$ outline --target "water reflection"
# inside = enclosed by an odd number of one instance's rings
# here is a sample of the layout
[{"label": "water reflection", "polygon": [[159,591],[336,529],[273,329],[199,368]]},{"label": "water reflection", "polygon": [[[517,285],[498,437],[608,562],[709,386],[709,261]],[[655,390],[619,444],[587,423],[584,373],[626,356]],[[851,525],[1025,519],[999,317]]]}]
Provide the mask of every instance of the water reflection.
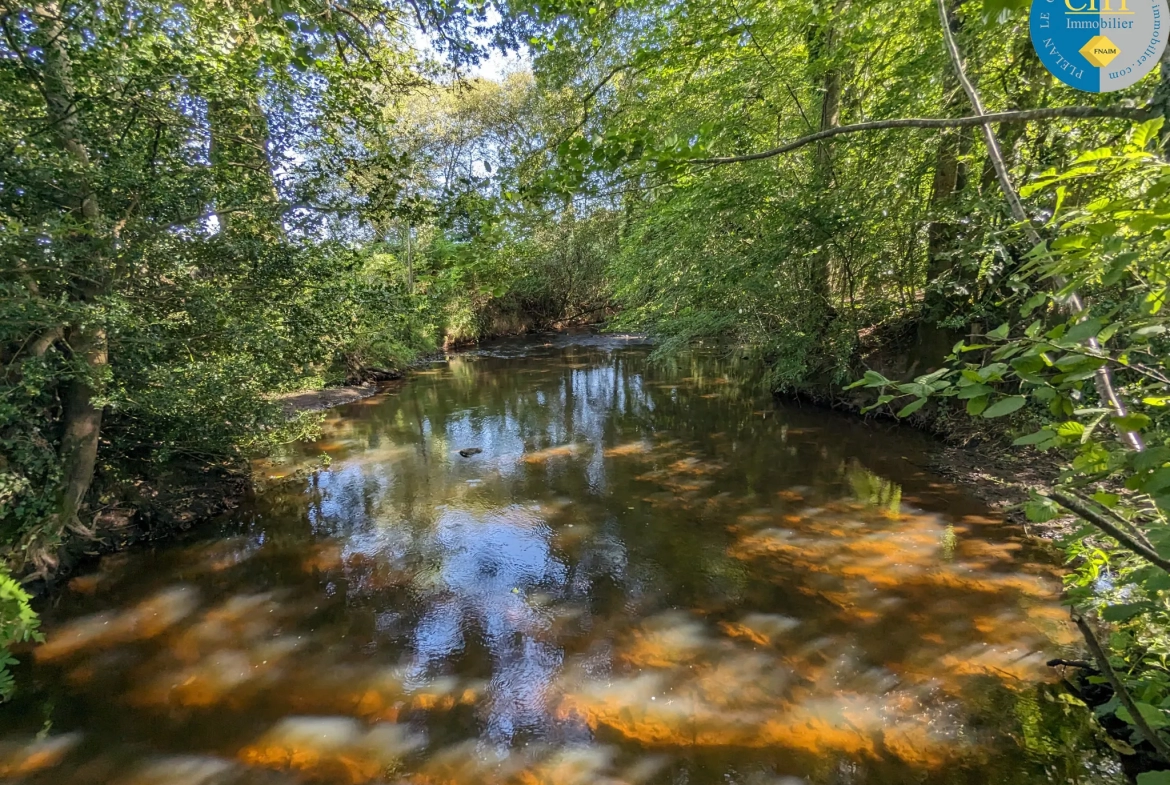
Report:
[{"label": "water reflection", "polygon": [[1120,777],[1048,684],[1043,661],[1071,641],[1049,568],[1030,559],[1027,547],[971,500],[914,465],[926,445],[916,437],[814,411],[775,407],[724,362],[694,354],[650,366],[645,347],[612,338],[509,343],[439,363],[382,396],[331,413],[324,438],[256,468],[262,475],[305,477],[273,488],[225,522],[217,537],[105,559],[94,573],[77,578],[45,618],[49,639],[20,675],[27,687],[1,711],[0,776],[32,783],[617,783],[831,783],[1115,781]]}]

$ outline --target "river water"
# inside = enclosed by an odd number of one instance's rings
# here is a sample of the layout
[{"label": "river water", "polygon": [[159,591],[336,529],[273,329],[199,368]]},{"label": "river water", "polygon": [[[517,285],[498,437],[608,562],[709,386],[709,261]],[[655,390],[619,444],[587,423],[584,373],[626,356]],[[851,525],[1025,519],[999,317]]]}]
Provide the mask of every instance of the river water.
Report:
[{"label": "river water", "polygon": [[1045,662],[1073,643],[1053,566],[977,501],[922,468],[931,445],[915,433],[771,401],[728,360],[693,353],[650,364],[649,348],[632,339],[587,336],[500,343],[436,363],[383,394],[329,413],[322,438],[256,467],[270,487],[224,520],[181,542],[110,556],[71,582],[44,612],[47,643],[24,655],[17,698],[0,710],[0,778],[28,783],[144,785],[291,783],[798,785],[802,783],[1016,783],[1121,781],[1115,765],[1094,743],[1082,711],[1065,703]]}]

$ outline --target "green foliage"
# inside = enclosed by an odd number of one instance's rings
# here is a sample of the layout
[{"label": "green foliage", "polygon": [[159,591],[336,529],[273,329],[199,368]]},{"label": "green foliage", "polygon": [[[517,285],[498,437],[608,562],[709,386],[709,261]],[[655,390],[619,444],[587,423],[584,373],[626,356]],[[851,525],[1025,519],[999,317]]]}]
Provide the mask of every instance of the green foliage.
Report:
[{"label": "green foliage", "polygon": [[16,687],[10,668],[18,662],[9,651],[13,644],[44,640],[38,629],[40,620],[30,606],[31,597],[12,576],[5,571],[0,571],[0,699],[7,699]]},{"label": "green foliage", "polygon": [[[1166,316],[1162,306],[1170,276],[1170,218],[1164,196],[1170,189],[1170,165],[1146,148],[1162,128],[1161,118],[1136,127],[1125,146],[1092,150],[1073,159],[1067,167],[1045,170],[1023,190],[1029,197],[1051,199],[1053,240],[1033,250],[1006,280],[998,306],[1006,321],[982,336],[956,344],[945,368],[901,385],[872,372],[853,385],[878,389],[883,405],[917,404],[932,398],[966,400],[969,413],[985,417],[1014,416],[1021,431],[1015,446],[1057,452],[1064,467],[1057,490],[1082,498],[1084,506],[1165,557],[1170,554],[1166,525],[1170,504],[1170,380],[1166,375]],[[1166,677],[1170,643],[1170,575],[1100,529],[1085,528],[1065,542],[1073,569],[1066,580],[1068,601],[1116,625],[1109,642],[1112,658],[1151,729],[1170,727],[1170,678]],[[1030,520],[1047,521],[1064,511],[1047,496],[1036,496],[1025,508]],[[1101,369],[1108,369],[1128,413],[1118,417],[1099,386]],[[1087,311],[1074,312],[1058,307],[1075,293],[1092,303]],[[1110,710],[1131,726],[1135,719],[1118,703]],[[1129,433],[1140,434],[1146,449],[1134,451]]]},{"label": "green foliage", "polygon": [[[558,297],[563,306],[596,295],[597,263],[572,283],[534,281],[532,271],[546,259],[523,255],[531,228],[507,216],[499,190],[482,172],[515,167],[532,139],[519,130],[533,115],[531,78],[466,90],[414,55],[405,12],[437,31],[461,64],[478,57],[483,5],[273,2],[264,4],[64,2],[5,7],[0,26],[0,364],[0,560],[19,576],[53,574],[60,548],[76,535],[102,538],[98,512],[175,471],[246,470],[245,458],[306,431],[308,419],[288,421],[274,398],[288,390],[361,380],[369,371],[400,367],[457,332],[474,338],[491,331],[482,314],[525,279],[525,298]],[[0,619],[0,636],[28,639],[32,617],[11,613]],[[536,229],[556,235],[561,223],[546,215]],[[13,583],[10,600],[28,614],[26,598]]]}]

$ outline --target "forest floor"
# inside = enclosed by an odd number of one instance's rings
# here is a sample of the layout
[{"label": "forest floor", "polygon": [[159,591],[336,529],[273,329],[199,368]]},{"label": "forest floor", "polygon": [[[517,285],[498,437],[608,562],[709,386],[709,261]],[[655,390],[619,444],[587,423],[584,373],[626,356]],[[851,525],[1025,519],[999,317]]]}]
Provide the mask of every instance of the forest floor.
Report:
[{"label": "forest floor", "polygon": [[993,442],[972,446],[941,442],[937,450],[927,456],[926,467],[935,473],[962,486],[1010,523],[1022,525],[1030,535],[1052,540],[1066,533],[1073,521],[1073,517],[1059,518],[1043,523],[1029,522],[1020,506],[1028,499],[1031,490],[1042,487],[1051,487],[1059,470],[1056,462],[1041,454],[1034,454],[1022,457],[1008,454]]}]

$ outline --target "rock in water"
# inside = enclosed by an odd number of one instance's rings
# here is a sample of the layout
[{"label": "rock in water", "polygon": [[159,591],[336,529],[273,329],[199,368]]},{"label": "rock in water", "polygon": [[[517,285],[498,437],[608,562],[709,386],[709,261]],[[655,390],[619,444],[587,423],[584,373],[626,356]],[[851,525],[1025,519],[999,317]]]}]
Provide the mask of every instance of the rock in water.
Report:
[{"label": "rock in water", "polygon": [[482,448],[473,447],[471,448],[466,448],[458,450],[458,454],[463,457],[466,458],[476,455],[482,452]]}]

